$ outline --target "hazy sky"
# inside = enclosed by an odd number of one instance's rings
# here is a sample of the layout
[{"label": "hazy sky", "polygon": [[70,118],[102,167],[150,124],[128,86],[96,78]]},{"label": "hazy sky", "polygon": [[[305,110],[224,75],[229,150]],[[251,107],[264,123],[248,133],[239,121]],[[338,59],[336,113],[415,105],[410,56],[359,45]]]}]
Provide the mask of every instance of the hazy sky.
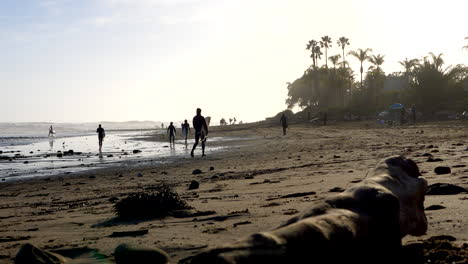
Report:
[{"label": "hazy sky", "polygon": [[[331,0],[323,1],[301,0],[25,0],[0,0],[0,83],[1,109],[0,122],[36,121],[59,122],[153,120],[165,121],[191,119],[197,107],[202,107],[204,116],[211,116],[216,122],[222,117],[248,121],[262,120],[286,108],[285,101],[287,94],[286,83],[299,77],[312,62],[305,48],[307,41],[328,35],[334,40],[329,55],[342,52],[336,44],[337,37],[346,36],[352,45],[347,49],[372,48],[375,54],[385,54],[384,70],[388,73],[401,70],[398,61],[408,58],[418,58],[430,52],[443,53],[447,64],[468,64],[468,51],[460,49],[468,43],[468,21],[467,16],[468,0],[423,1],[403,0],[382,1],[372,0]],[[359,73],[359,65],[349,58],[356,73]]]}]

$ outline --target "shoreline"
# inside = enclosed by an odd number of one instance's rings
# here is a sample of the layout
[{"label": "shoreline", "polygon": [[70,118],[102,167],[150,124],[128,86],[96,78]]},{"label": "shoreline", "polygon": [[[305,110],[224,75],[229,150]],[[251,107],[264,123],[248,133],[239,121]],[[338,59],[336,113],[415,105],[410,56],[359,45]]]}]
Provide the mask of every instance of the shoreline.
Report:
[{"label": "shoreline", "polygon": [[[226,142],[228,150],[201,158],[199,148],[195,158],[184,158],[169,164],[128,167],[119,167],[52,178],[48,180],[29,180],[0,184],[0,237],[11,237],[12,241],[0,243],[0,251],[5,252],[5,261],[11,261],[22,243],[28,242],[45,249],[54,249],[84,247],[95,248],[109,257],[117,245],[124,242],[149,247],[158,247],[168,252],[174,262],[197,252],[203,248],[231,242],[254,232],[272,229],[306,208],[315,201],[319,201],[334,193],[330,191],[336,187],[346,189],[365,177],[368,170],[376,165],[380,159],[393,155],[403,154],[416,161],[428,183],[449,183],[468,188],[468,142],[466,135],[468,123],[464,122],[429,123],[413,126],[383,128],[363,123],[333,124],[325,127],[307,124],[291,124],[287,136],[282,136],[281,127],[264,125],[235,128],[217,128],[210,131],[210,135],[229,137],[241,136],[249,138],[239,142]],[[115,217],[112,207],[114,203],[132,193],[146,190],[163,183],[173,186],[182,198],[199,211],[214,210],[217,216],[225,216],[236,212],[238,216],[221,221],[171,218],[136,221],[101,226]],[[434,205],[444,205],[442,210],[427,211],[429,226],[427,235],[420,237],[406,237],[402,242],[407,243],[437,235],[449,235],[455,237],[457,244],[468,243],[468,194],[426,196],[425,208]],[[110,234],[130,230],[149,230],[145,236],[114,238]],[[448,166],[452,168],[451,174],[436,175],[433,171],[436,166]],[[293,193],[306,193],[312,191],[317,193],[296,198],[280,198]],[[201,185],[197,190],[188,190],[188,186],[193,179]],[[444,161],[427,162],[426,152]],[[203,173],[196,175],[192,174],[193,169],[200,169]]]}]

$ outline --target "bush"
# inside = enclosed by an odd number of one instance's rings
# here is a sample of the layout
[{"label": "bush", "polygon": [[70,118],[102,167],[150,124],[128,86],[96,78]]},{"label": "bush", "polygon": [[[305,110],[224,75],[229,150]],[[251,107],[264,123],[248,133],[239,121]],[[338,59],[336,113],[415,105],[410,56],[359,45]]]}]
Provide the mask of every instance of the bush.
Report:
[{"label": "bush", "polygon": [[118,217],[125,219],[143,219],[162,218],[168,215],[171,211],[175,210],[190,209],[191,207],[183,200],[179,196],[173,189],[165,185],[162,185],[155,188],[149,193],[145,193],[141,192],[133,194],[121,200],[114,205],[114,210]]}]

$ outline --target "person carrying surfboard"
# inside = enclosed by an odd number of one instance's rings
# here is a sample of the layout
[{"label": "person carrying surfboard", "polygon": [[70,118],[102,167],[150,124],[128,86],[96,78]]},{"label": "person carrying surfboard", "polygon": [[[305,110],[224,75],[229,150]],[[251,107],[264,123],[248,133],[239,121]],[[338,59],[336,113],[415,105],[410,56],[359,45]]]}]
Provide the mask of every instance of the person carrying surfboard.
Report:
[{"label": "person carrying surfboard", "polygon": [[48,137],[54,137],[56,133],[55,132],[52,125],[51,125],[49,129],[49,132]]},{"label": "person carrying surfboard", "polygon": [[99,153],[100,151],[101,153],[103,140],[105,136],[105,131],[102,127],[100,123],[97,129],[96,133],[98,133],[99,147]]},{"label": "person carrying surfboard", "polygon": [[208,134],[208,126],[205,119],[201,114],[201,109],[197,108],[196,112],[196,116],[193,119],[193,124],[192,122],[193,127],[195,130],[195,142],[192,149],[191,153],[191,157],[194,157],[194,151],[198,144],[201,139],[202,143],[202,156],[205,156],[205,138]]}]

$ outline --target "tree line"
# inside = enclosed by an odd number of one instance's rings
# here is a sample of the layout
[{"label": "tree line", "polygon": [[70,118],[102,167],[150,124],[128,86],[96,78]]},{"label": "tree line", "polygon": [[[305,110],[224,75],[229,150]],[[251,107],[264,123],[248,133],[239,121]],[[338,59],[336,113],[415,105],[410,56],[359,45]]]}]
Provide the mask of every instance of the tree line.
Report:
[{"label": "tree line", "polygon": [[[288,95],[286,103],[290,109],[297,105],[302,109],[311,112],[323,111],[340,114],[349,113],[356,115],[373,115],[388,108],[392,103],[401,103],[407,106],[415,106],[419,112],[428,117],[440,111],[459,111],[468,110],[468,67],[462,64],[446,66],[442,54],[430,53],[422,58],[406,58],[398,62],[402,67],[400,72],[385,73],[382,67],[385,61],[385,55],[379,54],[374,54],[372,48],[349,50],[350,40],[345,37],[340,37],[336,42],[337,46],[341,49],[339,54],[328,55],[333,46],[332,38],[324,35],[319,41],[311,40],[305,45],[310,54],[313,63],[306,69],[301,76],[292,82],[287,82]],[[349,59],[357,60],[360,64],[358,80],[354,79],[356,75],[348,63]],[[461,48],[468,50],[468,45]],[[319,64],[323,57],[323,65]],[[328,66],[329,61],[333,67]]]}]

